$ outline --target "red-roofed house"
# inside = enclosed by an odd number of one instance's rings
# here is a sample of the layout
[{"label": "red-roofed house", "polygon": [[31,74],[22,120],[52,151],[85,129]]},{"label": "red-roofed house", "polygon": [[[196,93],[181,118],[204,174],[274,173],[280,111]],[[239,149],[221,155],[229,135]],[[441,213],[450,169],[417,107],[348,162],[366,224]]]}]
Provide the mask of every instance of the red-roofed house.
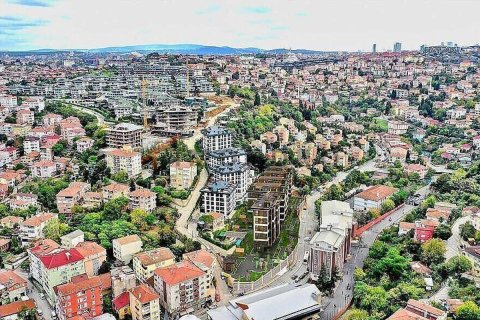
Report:
[{"label": "red-roofed house", "polygon": [[133,320],[161,320],[161,313],[159,301],[159,295],[152,289],[148,285],[144,284],[140,284],[140,285],[130,290],[130,308]]},{"label": "red-roofed house", "polygon": [[369,188],[361,192],[354,197],[354,210],[359,211],[366,211],[370,209],[379,209],[383,203],[386,199],[394,194],[398,190],[392,187],[381,185],[376,185]]},{"label": "red-roofed house", "polygon": [[207,295],[207,290],[208,278],[207,274],[191,262],[186,260],[167,267],[156,269],[154,277],[154,282],[155,290],[160,294],[160,302],[162,306],[170,314],[185,311],[191,308],[200,308],[205,302]]},{"label": "red-roofed house", "polygon": [[34,300],[30,299],[29,300],[23,301],[18,301],[3,305],[0,306],[0,318],[2,319],[9,320],[18,319],[18,314],[23,311],[28,310],[32,310],[36,308],[36,305]]},{"label": "red-roofed house", "polygon": [[118,315],[119,319],[124,319],[126,314],[131,314],[130,307],[130,301],[129,292],[124,292],[112,300],[112,304],[113,308]]},{"label": "red-roofed house", "polygon": [[9,270],[0,270],[0,302],[7,301],[14,301],[19,300],[26,295],[27,284],[27,280],[26,280],[13,271]]}]

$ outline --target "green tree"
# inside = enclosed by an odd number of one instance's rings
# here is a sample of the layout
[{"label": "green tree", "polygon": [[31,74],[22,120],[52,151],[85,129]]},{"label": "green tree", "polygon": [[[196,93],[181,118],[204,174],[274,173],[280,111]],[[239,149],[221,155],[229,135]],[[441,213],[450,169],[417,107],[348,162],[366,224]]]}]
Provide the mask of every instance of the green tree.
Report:
[{"label": "green tree", "polygon": [[348,314],[346,320],[367,320],[369,317],[368,312],[364,310],[358,309],[352,309]]},{"label": "green tree", "polygon": [[382,203],[381,208],[381,212],[384,213],[385,213],[395,208],[395,202],[391,199],[387,199]]},{"label": "green tree", "polygon": [[128,202],[129,202],[128,198],[124,197],[125,196],[120,196],[109,201],[105,204],[103,212],[106,219],[111,220],[115,220],[120,218],[122,214],[127,208]]},{"label": "green tree", "polygon": [[472,268],[472,264],[468,258],[462,255],[457,256],[453,257],[447,261],[446,266],[448,271],[450,275],[454,275],[458,276],[463,273],[466,272],[470,271]]},{"label": "green tree", "polygon": [[480,320],[480,308],[472,301],[467,301],[462,305],[457,308],[456,313],[456,319],[459,320]]},{"label": "green tree", "polygon": [[460,236],[466,241],[471,238],[474,238],[475,236],[476,231],[472,224],[469,222],[467,222],[461,226],[460,227]]},{"label": "green tree", "polygon": [[53,240],[57,242],[61,239],[59,238],[69,231],[69,227],[68,224],[60,222],[58,218],[53,218],[46,224],[43,230],[43,233],[45,237]]},{"label": "green tree", "polygon": [[443,240],[446,240],[450,238],[452,234],[451,227],[445,224],[441,224],[435,229],[434,233],[434,237],[437,238],[439,238]]},{"label": "green tree", "polygon": [[148,213],[141,209],[133,209],[130,214],[131,222],[141,230],[145,230],[147,226],[147,221]]},{"label": "green tree", "polygon": [[126,183],[130,180],[129,179],[128,173],[122,170],[116,173],[111,176],[111,179],[119,183]]},{"label": "green tree", "polygon": [[446,247],[445,242],[440,239],[433,238],[427,241],[421,246],[422,250],[421,257],[422,261],[429,265],[438,264],[442,263],[445,259]]},{"label": "green tree", "polygon": [[255,96],[254,102],[254,106],[259,106],[261,103],[261,99],[260,95],[258,91],[256,91]]}]

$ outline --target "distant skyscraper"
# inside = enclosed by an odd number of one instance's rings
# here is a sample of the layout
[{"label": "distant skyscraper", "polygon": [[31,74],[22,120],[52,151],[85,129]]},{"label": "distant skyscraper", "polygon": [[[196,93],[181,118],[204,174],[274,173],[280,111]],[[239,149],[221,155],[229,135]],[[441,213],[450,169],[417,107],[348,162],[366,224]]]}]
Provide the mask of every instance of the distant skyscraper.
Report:
[{"label": "distant skyscraper", "polygon": [[396,42],[394,45],[393,51],[396,52],[400,52],[402,51],[401,47],[401,43],[400,42]]},{"label": "distant skyscraper", "polygon": [[377,52],[377,45],[375,44],[373,44],[372,48],[372,52],[375,53]]}]

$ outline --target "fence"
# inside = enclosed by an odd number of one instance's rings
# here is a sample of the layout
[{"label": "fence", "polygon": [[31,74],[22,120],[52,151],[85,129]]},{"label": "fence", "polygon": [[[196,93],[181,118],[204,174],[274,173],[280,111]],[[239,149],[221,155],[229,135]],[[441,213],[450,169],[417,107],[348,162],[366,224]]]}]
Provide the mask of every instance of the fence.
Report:
[{"label": "fence", "polygon": [[271,269],[264,275],[262,277],[255,281],[246,282],[234,281],[233,286],[233,291],[235,294],[252,292],[258,290],[271,283],[282,269],[287,268],[296,263],[297,262],[298,244],[287,258],[281,261],[278,265]]},{"label": "fence", "polygon": [[359,236],[364,232],[368,230],[372,227],[391,215],[394,212],[401,208],[405,205],[403,202],[402,204],[378,217],[366,224],[355,230],[354,237],[358,237]]}]

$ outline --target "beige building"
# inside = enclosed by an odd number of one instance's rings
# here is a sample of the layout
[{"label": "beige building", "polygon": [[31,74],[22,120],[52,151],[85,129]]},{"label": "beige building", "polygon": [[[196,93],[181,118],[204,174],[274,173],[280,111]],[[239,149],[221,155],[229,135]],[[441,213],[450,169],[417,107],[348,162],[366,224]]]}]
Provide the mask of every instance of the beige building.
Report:
[{"label": "beige building", "polygon": [[111,183],[111,184],[106,186],[102,188],[102,197],[104,202],[106,202],[118,197],[123,196],[128,197],[130,190],[129,186],[124,184],[115,183]]},{"label": "beige building", "polygon": [[175,257],[173,253],[168,248],[163,247],[136,254],[133,259],[133,268],[135,272],[137,278],[141,281],[145,281],[153,276],[154,271],[158,268],[162,267],[166,267],[175,264]]},{"label": "beige building", "polygon": [[161,320],[161,313],[159,301],[159,295],[146,284],[142,284],[130,290],[130,296],[129,294],[130,304],[130,308],[133,320]]},{"label": "beige building", "polygon": [[120,238],[112,240],[113,252],[113,256],[118,260],[125,264],[129,264],[132,259],[134,255],[142,251],[142,247],[143,243],[138,235],[131,235]]},{"label": "beige building", "polygon": [[193,162],[188,162],[178,161],[170,164],[170,185],[175,188],[180,188],[187,189],[191,187],[195,178],[197,174],[197,165]]},{"label": "beige building", "polygon": [[106,159],[107,165],[110,169],[113,174],[123,171],[127,173],[129,177],[137,176],[141,173],[142,169],[141,162],[141,154],[127,147],[123,147],[122,149],[116,149],[106,152]]},{"label": "beige building", "polygon": [[148,212],[152,212],[156,207],[156,193],[153,192],[147,189],[138,189],[129,193],[129,205],[131,210],[137,209],[141,209]]},{"label": "beige building", "polygon": [[72,182],[68,187],[60,191],[56,196],[57,208],[59,213],[70,214],[72,209],[74,205],[78,204],[85,194],[90,188],[89,184],[81,182]]}]

